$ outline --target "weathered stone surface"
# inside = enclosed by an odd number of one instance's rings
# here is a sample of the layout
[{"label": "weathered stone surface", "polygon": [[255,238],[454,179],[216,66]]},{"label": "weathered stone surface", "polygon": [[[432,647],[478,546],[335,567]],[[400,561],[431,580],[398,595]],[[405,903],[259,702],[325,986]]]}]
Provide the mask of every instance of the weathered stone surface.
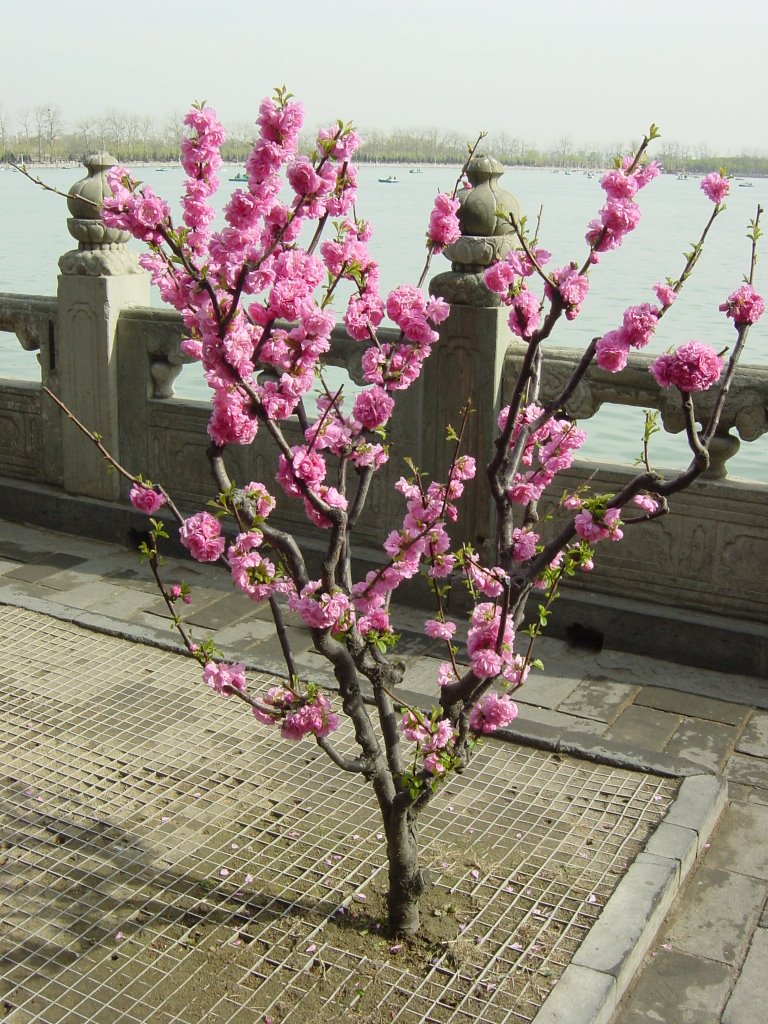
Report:
[{"label": "weathered stone surface", "polygon": [[761,928],[756,931],[740,975],[725,1009],[722,1020],[724,1024],[753,1024],[766,1019],[766,964],[768,964],[768,931]]},{"label": "weathered stone surface", "polygon": [[732,804],[723,816],[719,830],[713,838],[707,860],[708,865],[728,870],[768,881],[768,806],[755,803]]},{"label": "weathered stone surface", "polygon": [[546,1000],[535,1019],[535,1024],[608,1024],[614,1009],[616,994],[616,983],[614,978],[591,969],[570,964],[566,969],[552,993]]},{"label": "weathered stone surface", "polygon": [[744,754],[736,753],[730,758],[726,767],[725,774],[729,780],[751,786],[768,789],[768,761],[763,759]]},{"label": "weathered stone surface", "polygon": [[693,865],[697,854],[698,844],[698,835],[694,830],[675,825],[662,822],[650,838],[646,846],[647,853],[679,861],[682,876],[686,875]]},{"label": "weathered stone surface", "polygon": [[574,965],[590,968],[616,978],[620,990],[624,989],[639,967],[645,954],[673,899],[677,888],[677,865],[671,862],[666,866],[645,861],[631,866],[573,959]]},{"label": "weathered stone surface", "polygon": [[764,896],[764,885],[756,880],[731,872],[703,866],[697,872],[678,906],[676,916],[668,932],[668,940],[675,949],[730,965],[736,965],[740,962],[752,931],[755,927]]},{"label": "weathered stone surface", "polygon": [[659,686],[644,687],[633,703],[637,704],[677,714],[687,718],[701,719],[738,726],[746,720],[750,710],[745,706],[711,698],[692,693],[687,693],[663,688]]},{"label": "weathered stone surface", "polygon": [[664,821],[668,823],[691,829],[697,832],[699,852],[712,831],[722,812],[725,805],[727,786],[724,781],[708,775],[699,775],[684,780],[677,798]]},{"label": "weathered stone surface", "polygon": [[663,749],[681,722],[680,716],[632,704],[624,710],[604,735],[604,738],[659,751]]},{"label": "weathered stone surface", "polygon": [[582,682],[577,691],[559,705],[560,711],[580,717],[593,719],[607,723],[612,723],[632,700],[637,692],[637,687],[614,682],[606,678],[587,678]]},{"label": "weathered stone surface", "polygon": [[637,984],[615,1018],[614,1024],[719,1024],[720,1013],[728,995],[731,983],[731,972],[726,965],[699,958],[674,950],[658,949],[656,955],[651,959]]},{"label": "weathered stone surface", "polygon": [[736,745],[736,750],[742,753],[757,757],[768,758],[768,713],[762,712],[755,712],[748,722],[745,729]]},{"label": "weathered stone surface", "polygon": [[706,720],[689,720],[681,722],[664,749],[671,754],[682,756],[716,771],[721,771],[727,758],[732,751],[739,732],[736,727]]}]

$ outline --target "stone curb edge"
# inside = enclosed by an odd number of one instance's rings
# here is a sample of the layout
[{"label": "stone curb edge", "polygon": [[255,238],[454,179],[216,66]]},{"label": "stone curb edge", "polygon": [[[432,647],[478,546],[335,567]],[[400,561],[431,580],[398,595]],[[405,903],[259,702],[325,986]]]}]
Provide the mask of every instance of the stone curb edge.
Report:
[{"label": "stone curb edge", "polygon": [[659,928],[719,819],[727,800],[727,782],[711,775],[694,775],[683,780],[677,796],[664,819],[619,884],[569,965],[534,1019],[533,1024],[608,1024],[654,941]]}]

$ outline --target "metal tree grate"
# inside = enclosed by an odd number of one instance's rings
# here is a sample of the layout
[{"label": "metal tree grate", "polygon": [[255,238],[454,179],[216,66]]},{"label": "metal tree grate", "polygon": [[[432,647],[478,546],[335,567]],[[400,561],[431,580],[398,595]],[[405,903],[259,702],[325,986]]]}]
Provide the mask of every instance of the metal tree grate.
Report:
[{"label": "metal tree grate", "polygon": [[[342,774],[310,743],[290,744],[253,721],[241,704],[216,698],[201,682],[198,667],[188,659],[89,631],[19,609],[0,607],[0,638],[12,654],[0,670],[3,732],[0,785],[3,842],[0,923],[0,1018],[13,1024],[67,1022],[167,1024],[352,1021],[452,1024],[531,1021],[620,879],[673,798],[677,783],[495,742],[485,743],[464,778],[451,781],[423,820],[422,839],[431,881],[427,912],[452,918],[454,938],[428,949],[419,968],[406,947],[378,938],[373,914],[387,880],[376,802],[364,782]],[[351,735],[344,731],[338,745],[351,750]]]}]

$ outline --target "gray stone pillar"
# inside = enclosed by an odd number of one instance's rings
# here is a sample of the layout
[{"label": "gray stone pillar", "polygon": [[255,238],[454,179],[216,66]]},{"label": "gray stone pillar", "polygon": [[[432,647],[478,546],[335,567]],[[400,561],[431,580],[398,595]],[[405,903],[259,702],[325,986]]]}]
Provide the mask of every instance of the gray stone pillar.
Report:
[{"label": "gray stone pillar", "polygon": [[[106,227],[99,217],[97,204],[109,193],[105,172],[117,162],[107,153],[96,153],[83,161],[89,174],[70,189],[68,203],[72,217],[68,219],[68,230],[79,243],[77,249],[66,253],[59,260],[57,360],[60,398],[89,429],[101,435],[104,445],[116,458],[120,458],[118,413],[116,331],[121,310],[128,306],[149,306],[149,276],[138,267],[137,256],[126,249],[127,232]],[[70,493],[111,500],[119,497],[119,481],[116,474],[107,472],[105,464],[93,445],[71,424],[62,422],[63,486]]]},{"label": "gray stone pillar", "polygon": [[459,193],[462,237],[444,251],[452,263],[451,270],[435,276],[430,283],[429,291],[451,303],[451,314],[440,326],[441,339],[426,364],[424,378],[425,422],[428,426],[424,464],[442,480],[445,476],[451,449],[445,442],[445,427],[448,422],[458,431],[461,409],[470,398],[473,411],[466,428],[464,451],[477,457],[478,471],[475,482],[468,487],[461,505],[463,533],[480,551],[493,534],[492,510],[484,474],[498,430],[497,417],[502,404],[501,387],[504,360],[512,335],[507,325],[508,310],[500,304],[500,298],[485,287],[482,276],[485,268],[512,249],[515,236],[503,214],[512,212],[517,220],[520,215],[518,201],[497,184],[504,167],[487,154],[473,159],[467,173],[473,187]]}]

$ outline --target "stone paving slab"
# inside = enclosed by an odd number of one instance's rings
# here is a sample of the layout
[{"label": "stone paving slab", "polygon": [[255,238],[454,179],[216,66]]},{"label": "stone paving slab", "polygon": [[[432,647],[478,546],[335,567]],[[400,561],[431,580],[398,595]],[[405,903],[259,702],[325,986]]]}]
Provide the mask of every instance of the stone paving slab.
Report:
[{"label": "stone paving slab", "polygon": [[668,941],[674,948],[690,954],[733,966],[741,960],[758,919],[763,902],[765,886],[753,879],[731,872],[708,866],[701,866],[680,901],[674,921],[667,934]]},{"label": "stone paving slab", "polygon": [[706,960],[675,950],[659,949],[650,960],[625,1005],[621,1017],[622,1024],[718,1024],[722,1009],[728,997],[732,983],[731,971],[726,965]]},{"label": "stone paving slab", "polygon": [[664,748],[667,752],[679,756],[684,756],[705,766],[716,772],[721,772],[727,759],[732,752],[738,736],[738,729],[734,726],[706,720],[690,719],[682,722]]},{"label": "stone paving slab", "polygon": [[580,717],[594,719],[610,724],[614,722],[625,708],[631,703],[638,691],[638,687],[613,681],[608,678],[588,676],[582,682],[576,691],[559,705],[558,710]]},{"label": "stone paving slab", "polygon": [[725,770],[726,778],[735,782],[768,790],[768,761],[745,754],[736,753],[730,757]]},{"label": "stone paving slab", "polygon": [[644,687],[633,703],[677,714],[683,717],[701,719],[738,726],[742,726],[750,714],[749,707],[690,693],[683,693],[658,687]]},{"label": "stone paving slab", "polygon": [[760,804],[731,804],[723,816],[719,829],[713,838],[706,862],[713,867],[725,869],[768,881],[768,806]]},{"label": "stone paving slab", "polygon": [[632,704],[624,710],[604,734],[605,740],[613,740],[631,745],[642,745],[653,750],[663,750],[682,720],[678,715]]},{"label": "stone paving slab", "polygon": [[756,757],[768,758],[768,713],[760,712],[755,712],[749,720],[744,730],[736,744],[736,751]]},{"label": "stone paving slab", "polygon": [[766,1006],[766,966],[768,962],[768,930],[760,928],[756,932],[742,970],[723,1014],[723,1024],[756,1024],[765,1020]]}]

